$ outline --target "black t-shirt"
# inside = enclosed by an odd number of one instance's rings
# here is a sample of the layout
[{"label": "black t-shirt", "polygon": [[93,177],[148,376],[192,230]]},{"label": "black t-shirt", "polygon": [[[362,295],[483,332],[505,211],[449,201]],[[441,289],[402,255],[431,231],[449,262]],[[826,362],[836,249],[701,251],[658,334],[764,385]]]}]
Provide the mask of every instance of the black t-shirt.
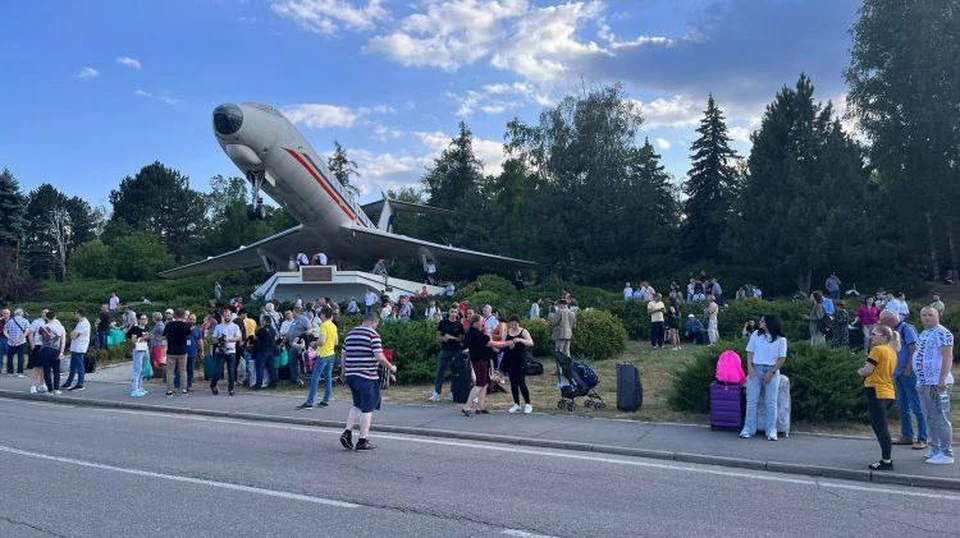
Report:
[{"label": "black t-shirt", "polygon": [[487,345],[491,338],[484,332],[471,327],[466,334],[465,341],[466,346],[469,350],[471,360],[488,360],[492,358],[493,354],[493,350]]},{"label": "black t-shirt", "polygon": [[[464,329],[460,322],[455,322],[448,319],[442,319],[438,326],[438,332],[442,335],[449,335],[455,337],[464,337]],[[457,341],[446,341],[441,344],[444,349],[453,350],[459,349],[462,345],[462,343]]]},{"label": "black t-shirt", "polygon": [[277,335],[276,329],[270,324],[266,324],[259,328],[256,333],[256,346],[259,353],[271,353],[275,352]]},{"label": "black t-shirt", "polygon": [[168,355],[187,355],[186,343],[191,334],[191,329],[185,321],[175,320],[166,324],[162,335],[167,338],[167,351]]},{"label": "black t-shirt", "polygon": [[101,312],[99,316],[98,331],[103,332],[109,331],[110,327],[110,322],[111,322],[109,313]]},{"label": "black t-shirt", "polygon": [[138,339],[146,333],[145,329],[144,329],[137,325],[132,326],[127,332],[127,339]]}]

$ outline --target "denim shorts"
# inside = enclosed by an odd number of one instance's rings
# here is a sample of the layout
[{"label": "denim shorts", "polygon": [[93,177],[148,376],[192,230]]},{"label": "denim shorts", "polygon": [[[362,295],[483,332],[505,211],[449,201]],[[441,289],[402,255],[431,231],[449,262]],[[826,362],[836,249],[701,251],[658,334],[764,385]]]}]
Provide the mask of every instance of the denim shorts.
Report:
[{"label": "denim shorts", "polygon": [[346,376],[346,385],[350,388],[353,400],[353,406],[360,409],[361,412],[368,413],[380,409],[380,389],[378,380],[372,380],[355,376]]}]

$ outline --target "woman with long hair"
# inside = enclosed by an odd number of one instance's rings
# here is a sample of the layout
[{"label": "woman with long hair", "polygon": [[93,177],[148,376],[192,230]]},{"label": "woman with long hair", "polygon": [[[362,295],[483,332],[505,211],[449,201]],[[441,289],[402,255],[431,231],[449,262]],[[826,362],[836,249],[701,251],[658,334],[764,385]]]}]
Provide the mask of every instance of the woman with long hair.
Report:
[{"label": "woman with long hair", "polygon": [[881,459],[870,464],[869,469],[876,471],[893,469],[892,456],[892,442],[888,426],[887,411],[895,400],[895,391],[893,381],[893,374],[897,360],[897,353],[901,346],[898,332],[885,325],[876,325],[871,333],[872,348],[863,366],[858,370],[858,374],[863,378],[870,421],[881,448]]},{"label": "woman with long hair", "polygon": [[707,303],[704,309],[704,314],[707,321],[707,332],[709,345],[713,345],[719,340],[718,323],[718,317],[719,307],[713,294],[706,296]]},{"label": "woman with long hair", "polygon": [[[509,322],[503,335],[505,344],[503,366],[508,373],[514,405],[507,412],[516,413],[522,409],[525,414],[531,413],[533,409],[528,388],[525,381],[525,375],[524,364],[527,350],[532,348],[534,344],[533,340],[529,332],[520,326],[520,318],[515,315],[510,317]],[[520,400],[520,394],[523,397],[525,404],[521,409]]]},{"label": "woman with long hair", "polygon": [[823,295],[818,291],[814,291],[810,296],[810,301],[812,305],[810,313],[808,316],[808,321],[811,345],[821,345],[825,344],[825,335],[822,329],[823,320],[826,318],[826,312],[823,303]]},{"label": "woman with long hair", "polygon": [[848,326],[850,322],[850,315],[846,308],[846,303],[842,300],[835,300],[835,311],[833,319],[833,329],[830,334],[830,342],[833,347],[838,348],[844,348],[849,347],[849,331]]},{"label": "woman with long hair", "polygon": [[767,314],[761,318],[758,329],[752,334],[747,346],[747,362],[748,368],[747,385],[747,405],[744,426],[739,436],[745,439],[755,436],[758,430],[757,419],[757,411],[759,398],[762,390],[765,398],[766,416],[765,434],[768,440],[777,441],[777,406],[780,377],[779,371],[785,361],[787,353],[787,340],[783,332],[781,320],[775,315]]},{"label": "woman with long hair", "polygon": [[681,316],[680,301],[678,298],[671,298],[667,311],[666,321],[667,333],[667,340],[675,352],[681,349],[680,344],[679,332]]}]

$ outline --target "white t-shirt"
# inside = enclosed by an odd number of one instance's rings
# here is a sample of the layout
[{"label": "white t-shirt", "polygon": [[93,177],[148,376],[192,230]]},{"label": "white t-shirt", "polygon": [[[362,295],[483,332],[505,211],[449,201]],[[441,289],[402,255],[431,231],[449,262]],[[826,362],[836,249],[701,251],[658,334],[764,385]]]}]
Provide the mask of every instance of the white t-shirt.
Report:
[{"label": "white t-shirt", "polygon": [[46,323],[44,318],[41,317],[34,320],[30,325],[28,329],[33,336],[34,344],[35,347],[41,347],[41,338],[38,331]]},{"label": "white t-shirt", "polygon": [[321,252],[316,255],[319,265],[327,265],[328,261],[328,258],[326,254],[322,252]]},{"label": "white t-shirt", "polygon": [[389,305],[385,305],[385,306],[381,308],[380,314],[380,318],[382,319],[386,319],[392,315],[392,307]]},{"label": "white t-shirt", "polygon": [[226,353],[236,353],[236,341],[228,341],[231,339],[241,338],[241,333],[240,329],[236,324],[232,323],[222,323],[217,325],[214,331],[214,338],[218,338],[222,336],[227,338],[228,340],[225,345],[225,349]]},{"label": "white t-shirt", "polygon": [[71,341],[69,351],[72,353],[86,353],[89,346],[91,326],[87,318],[82,318],[77,324],[74,330],[77,334],[76,338],[72,338]]},{"label": "white t-shirt", "polygon": [[119,297],[118,297],[114,295],[109,298],[109,309],[112,310],[116,310],[119,308],[120,302]]},{"label": "white t-shirt", "polygon": [[753,353],[753,365],[775,365],[779,359],[787,357],[787,339],[781,336],[772,342],[769,339],[768,335],[755,331],[750,337],[746,350]]},{"label": "white t-shirt", "polygon": [[374,305],[377,300],[377,295],[372,292],[368,291],[364,297],[364,302],[365,306],[370,306]]},{"label": "white t-shirt", "polygon": [[647,304],[647,310],[651,317],[651,322],[663,322],[664,318],[665,306],[663,302],[652,301]]}]

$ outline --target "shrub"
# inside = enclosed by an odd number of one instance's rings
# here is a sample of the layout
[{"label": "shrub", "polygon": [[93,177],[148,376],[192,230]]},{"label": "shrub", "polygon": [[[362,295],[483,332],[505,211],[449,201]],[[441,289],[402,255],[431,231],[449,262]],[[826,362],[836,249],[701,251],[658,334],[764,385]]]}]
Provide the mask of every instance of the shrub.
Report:
[{"label": "shrub", "polygon": [[70,255],[70,268],[73,273],[82,277],[89,278],[113,278],[114,272],[113,257],[108,246],[104,245],[98,238],[78,246]]},{"label": "shrub", "polygon": [[393,349],[398,364],[397,382],[402,383],[420,383],[432,381],[436,370],[436,362],[439,352],[439,345],[436,338],[436,325],[431,322],[423,320],[404,323],[381,323],[378,330],[382,338],[384,346]]},{"label": "shrub", "polygon": [[577,313],[577,323],[573,336],[571,352],[575,355],[585,357],[592,361],[604,360],[614,358],[624,351],[627,332],[622,322],[611,313],[601,310],[585,310]]},{"label": "shrub", "polygon": [[[774,314],[781,318],[785,335],[790,341],[801,341],[809,338],[807,317],[811,308],[807,302],[787,300],[768,301],[761,299],[750,298],[732,301],[728,302],[726,307],[721,310],[718,316],[719,330],[722,339],[734,339],[740,337],[743,326],[748,320],[759,320],[764,314]],[[698,305],[688,312],[694,314],[703,319],[702,310]]]},{"label": "shrub", "polygon": [[541,357],[553,357],[554,347],[551,338],[552,328],[549,322],[541,318],[531,320],[524,320],[521,325],[528,330],[534,342],[533,355]]},{"label": "shrub", "polygon": [[114,364],[131,360],[132,354],[132,345],[128,340],[118,345],[109,347],[105,350],[96,349],[92,344],[86,354],[95,358],[97,362],[97,368],[110,364]]},{"label": "shrub", "polygon": [[649,338],[650,334],[650,318],[646,308],[646,303],[640,301],[628,300],[618,300],[611,303],[609,307],[611,313],[615,315],[623,324],[630,339],[635,340],[643,340]]},{"label": "shrub", "polygon": [[[862,357],[847,350],[791,342],[782,372],[791,379],[792,419],[811,422],[844,420],[862,417],[863,412],[862,396],[863,390],[862,381],[856,372],[863,362]],[[715,379],[716,361],[721,351],[732,348],[740,354],[747,372],[745,345],[742,341],[721,341],[717,346],[705,348],[698,351],[689,365],[675,375],[669,402],[675,410],[709,413],[709,385]]]},{"label": "shrub", "polygon": [[118,239],[112,248],[112,254],[116,262],[116,276],[122,279],[135,281],[156,279],[159,270],[170,265],[170,257],[164,244],[159,236],[144,232],[134,232]]},{"label": "shrub", "polygon": [[465,297],[469,308],[472,308],[476,310],[479,315],[483,306],[489,304],[495,309],[499,309],[502,308],[501,301],[501,296],[494,292],[484,290],[482,291],[478,291],[470,295]]}]

